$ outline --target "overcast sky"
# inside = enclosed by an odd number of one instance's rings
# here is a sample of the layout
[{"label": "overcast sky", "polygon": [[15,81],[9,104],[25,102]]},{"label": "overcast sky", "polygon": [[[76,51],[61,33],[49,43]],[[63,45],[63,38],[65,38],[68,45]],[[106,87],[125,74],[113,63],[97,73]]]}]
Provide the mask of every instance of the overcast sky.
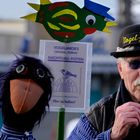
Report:
[{"label": "overcast sky", "polygon": [[[39,0],[8,0],[10,1],[6,0],[1,0],[0,7],[0,19],[21,19],[19,18],[27,14],[34,12],[31,7],[30,8],[27,4],[27,2],[34,3],[39,3]],[[91,0],[98,3],[99,3],[108,7],[111,8],[109,12],[109,13],[113,15],[112,16],[116,18],[117,5],[116,7],[117,0]],[[84,3],[84,0],[51,0],[52,2],[61,1],[71,1],[75,3],[81,7],[83,7]]]}]

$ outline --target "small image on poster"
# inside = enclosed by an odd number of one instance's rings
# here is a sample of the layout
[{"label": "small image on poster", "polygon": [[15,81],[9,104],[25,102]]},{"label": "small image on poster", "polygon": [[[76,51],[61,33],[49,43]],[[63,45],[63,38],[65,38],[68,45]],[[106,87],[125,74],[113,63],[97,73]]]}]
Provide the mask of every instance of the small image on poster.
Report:
[{"label": "small image on poster", "polygon": [[50,109],[55,110],[56,110],[60,108],[65,108],[65,111],[71,112],[72,111],[79,111],[80,112],[85,110],[89,104],[90,90],[91,70],[92,47],[92,44],[90,43],[77,42],[73,43],[62,43],[57,41],[41,40],[40,43],[40,48],[39,55],[40,57],[43,61],[50,69],[54,77],[53,86],[53,90],[52,97],[50,103]]}]

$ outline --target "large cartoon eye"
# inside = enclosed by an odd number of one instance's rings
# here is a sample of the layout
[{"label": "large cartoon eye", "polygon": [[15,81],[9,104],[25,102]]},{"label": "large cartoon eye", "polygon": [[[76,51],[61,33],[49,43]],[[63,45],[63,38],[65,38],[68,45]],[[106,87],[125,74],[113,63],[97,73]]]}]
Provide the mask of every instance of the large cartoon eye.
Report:
[{"label": "large cartoon eye", "polygon": [[39,68],[36,70],[36,71],[39,78],[44,78],[45,77],[45,73],[43,69]]},{"label": "large cartoon eye", "polygon": [[88,25],[92,25],[95,24],[96,20],[96,18],[92,15],[88,15],[86,18],[86,22]]},{"label": "large cartoon eye", "polygon": [[16,67],[16,71],[17,73],[21,73],[25,70],[25,66],[22,64]]}]

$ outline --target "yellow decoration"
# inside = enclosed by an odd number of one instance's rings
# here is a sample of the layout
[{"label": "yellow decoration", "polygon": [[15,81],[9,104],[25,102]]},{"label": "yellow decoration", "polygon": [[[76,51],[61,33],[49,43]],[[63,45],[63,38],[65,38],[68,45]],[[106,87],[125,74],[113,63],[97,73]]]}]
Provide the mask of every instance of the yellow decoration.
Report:
[{"label": "yellow decoration", "polygon": [[37,11],[41,10],[40,9],[40,5],[31,3],[28,3],[29,7],[30,6]]},{"label": "yellow decoration", "polygon": [[53,24],[49,22],[48,21],[48,25],[51,29],[59,31],[57,30],[61,30],[60,29],[58,26],[56,26]]},{"label": "yellow decoration", "polygon": [[52,3],[48,0],[40,0],[40,4],[43,4],[41,5],[46,4],[50,4]]},{"label": "yellow decoration", "polygon": [[51,17],[53,18],[57,18],[55,17],[61,16],[65,14],[71,15],[75,17],[76,21],[77,19],[77,15],[73,10],[67,9],[63,9],[65,10],[62,10],[56,13]]},{"label": "yellow decoration", "polygon": [[73,26],[63,25],[65,24],[60,23],[58,24],[65,28],[71,30],[76,30],[80,28],[80,26],[81,25],[77,24]]}]

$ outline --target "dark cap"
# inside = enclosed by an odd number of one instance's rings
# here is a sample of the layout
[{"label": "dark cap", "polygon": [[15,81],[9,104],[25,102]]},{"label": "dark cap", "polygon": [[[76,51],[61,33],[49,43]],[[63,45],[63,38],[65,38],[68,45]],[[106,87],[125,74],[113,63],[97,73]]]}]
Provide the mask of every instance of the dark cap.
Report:
[{"label": "dark cap", "polygon": [[122,32],[120,36],[119,42],[119,46],[117,48],[116,52],[112,52],[111,55],[117,58],[120,57],[131,57],[140,56],[140,24],[134,24],[136,25],[131,25],[126,27]]}]

